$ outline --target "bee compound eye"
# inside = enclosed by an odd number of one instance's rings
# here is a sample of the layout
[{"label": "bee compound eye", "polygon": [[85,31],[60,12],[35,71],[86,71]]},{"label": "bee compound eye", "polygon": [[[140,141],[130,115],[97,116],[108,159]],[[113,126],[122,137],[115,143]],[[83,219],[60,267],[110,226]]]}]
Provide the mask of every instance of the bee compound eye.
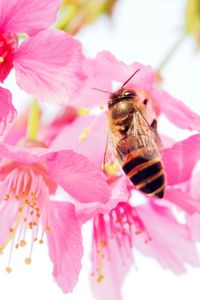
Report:
[{"label": "bee compound eye", "polygon": [[146,106],[148,102],[148,99],[144,99],[143,102],[144,105]]}]

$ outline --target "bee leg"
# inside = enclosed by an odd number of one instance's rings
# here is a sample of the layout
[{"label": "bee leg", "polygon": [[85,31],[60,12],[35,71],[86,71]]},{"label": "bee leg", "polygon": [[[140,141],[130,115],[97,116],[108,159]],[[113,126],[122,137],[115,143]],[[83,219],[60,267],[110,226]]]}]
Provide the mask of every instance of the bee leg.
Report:
[{"label": "bee leg", "polygon": [[154,119],[151,124],[151,128],[155,130],[157,130],[157,121],[158,120]]}]

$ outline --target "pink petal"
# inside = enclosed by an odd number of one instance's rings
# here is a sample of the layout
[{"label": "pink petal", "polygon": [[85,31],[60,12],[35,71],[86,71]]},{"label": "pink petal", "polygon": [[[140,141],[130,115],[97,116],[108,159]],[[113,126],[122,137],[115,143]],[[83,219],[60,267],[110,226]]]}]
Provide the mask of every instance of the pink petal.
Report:
[{"label": "pink petal", "polygon": [[91,60],[87,59],[85,61],[84,68],[85,74],[88,76],[88,80],[86,82],[85,87],[79,97],[74,103],[74,105],[79,105],[89,107],[93,106],[107,103],[109,96],[109,94],[97,91],[93,89],[94,87],[112,92],[112,82],[117,81],[121,83],[121,86],[137,69],[141,69],[140,70],[129,83],[127,86],[130,85],[134,88],[142,88],[148,90],[152,89],[154,75],[152,70],[149,66],[145,66],[137,62],[130,65],[127,65],[121,61],[118,61],[111,53],[106,51],[102,51],[97,54],[96,58]]},{"label": "pink petal", "polygon": [[[64,128],[70,124],[78,117],[78,113],[76,109],[75,108],[71,106],[67,106],[65,110],[54,119],[53,122],[52,122],[46,126],[46,123],[44,127],[45,128],[41,128],[40,133],[40,138],[43,140],[45,140],[45,144],[48,145],[52,144],[53,140],[56,139],[57,136],[60,132]],[[69,140],[70,139],[66,139],[66,138],[62,141],[65,142]]]},{"label": "pink petal", "polygon": [[76,220],[74,207],[72,204],[61,202],[50,201],[48,206],[47,217],[45,221],[50,226],[51,230],[47,235],[49,250],[50,257],[54,265],[53,275],[54,275],[56,281],[65,293],[72,291],[77,282],[79,273],[81,269],[81,260],[83,253],[81,231]]},{"label": "pink petal", "polygon": [[116,177],[113,181],[109,183],[110,191],[111,189],[111,194],[110,198],[108,202],[104,204],[98,202],[92,203],[83,204],[81,203],[76,205],[76,214],[79,221],[82,224],[95,217],[96,215],[101,214],[109,214],[112,209],[116,207],[119,202],[128,202],[131,196],[129,188],[129,181],[126,176],[118,176],[120,177]]},{"label": "pink petal", "polygon": [[0,87],[0,136],[4,134],[5,134],[7,126],[13,121],[16,115],[16,111],[13,105],[12,104],[12,95],[9,90],[5,89]]},{"label": "pink petal", "polygon": [[[0,202],[0,226],[1,230],[0,239],[0,251],[1,253],[1,248],[5,242],[6,242],[10,235],[11,234],[10,229],[15,225],[19,211],[19,202],[15,201],[6,201],[1,198],[2,200]],[[2,197],[2,193],[1,191],[1,195]]]},{"label": "pink petal", "polygon": [[196,212],[200,212],[200,202],[189,194],[190,193],[184,192],[179,188],[169,187],[168,187],[165,192],[165,196],[164,194],[165,200],[169,201],[178,206],[182,209],[189,214],[192,214]]},{"label": "pink petal", "polygon": [[198,213],[196,213],[192,215],[187,215],[187,217],[186,218],[188,227],[191,233],[192,238],[195,240],[196,240],[200,241],[200,214]]},{"label": "pink petal", "polygon": [[97,168],[85,157],[74,152],[69,150],[70,151],[60,151],[51,155],[47,156],[47,163],[48,171],[50,175],[58,184],[64,188],[66,192],[79,201],[84,203],[97,202],[95,201],[104,203],[108,201],[109,197],[109,193],[108,186],[105,180],[103,173]]},{"label": "pink petal", "polygon": [[17,84],[25,91],[30,94],[35,96],[40,100],[59,105],[66,105],[70,99],[72,100],[79,95],[81,87],[84,83],[85,77],[82,72],[81,66],[83,58],[81,50],[81,46],[79,42],[68,35],[68,34],[58,30],[46,30],[40,32],[32,38],[27,38],[19,47],[14,57],[14,68],[15,66]]},{"label": "pink petal", "polygon": [[[80,117],[75,120],[71,124],[67,124],[63,129],[57,132],[57,136],[50,146],[56,149],[71,149],[78,153],[83,155],[87,157],[91,161],[100,168],[101,168],[103,161],[105,149],[106,139],[107,133],[106,129],[107,125],[107,117],[105,114],[100,116],[84,116]],[[80,138],[84,135],[84,130],[88,129],[88,133],[85,137],[85,140]]]},{"label": "pink petal", "polygon": [[44,156],[51,151],[45,148],[38,148],[32,147],[34,148],[29,147],[25,148],[20,148],[15,146],[9,145],[2,143],[0,143],[0,156],[7,159],[22,163],[27,164],[35,163],[39,162],[42,156],[46,157]]},{"label": "pink petal", "polygon": [[[124,279],[130,268],[133,263],[133,257],[131,256],[126,257],[125,261],[122,261],[122,257],[118,247],[116,239],[109,239],[109,250],[110,254],[109,259],[106,257],[103,258],[102,270],[104,277],[101,282],[98,282],[95,275],[91,276],[91,281],[92,291],[96,299],[101,300],[122,300],[120,289],[123,283]],[[92,255],[98,255],[96,252]],[[95,268],[95,266],[92,267]]]},{"label": "pink petal", "polygon": [[39,31],[47,28],[56,21],[56,15],[61,2],[60,0],[42,0],[44,1],[36,0],[27,1],[29,0],[1,0],[0,5],[0,26],[2,30],[6,32],[25,33],[31,35],[35,34]]},{"label": "pink petal", "polygon": [[175,273],[180,274],[185,271],[185,263],[188,263],[194,266],[199,266],[200,262],[198,254],[194,242],[191,240],[189,231],[185,225],[182,225],[177,222],[169,210],[163,207],[160,207],[154,204],[155,205],[147,205],[137,208],[137,211],[140,217],[148,231],[151,238],[151,240],[146,243],[142,234],[137,235],[135,241],[135,245],[140,251],[146,255],[151,256],[157,259],[164,268],[170,269],[174,271]]},{"label": "pink petal", "polygon": [[191,175],[193,169],[195,165],[200,157],[200,134],[196,134],[180,142],[175,143],[171,148],[165,149],[164,149],[163,153],[163,157],[164,167],[167,177],[167,182],[171,185],[180,183],[189,179]]},{"label": "pink petal", "polygon": [[155,104],[160,110],[160,111],[166,115],[169,120],[177,126],[184,129],[195,130],[196,130],[200,131],[200,116],[194,112],[189,109],[185,104],[169,95],[167,92],[156,89],[155,88],[152,92],[152,97]]}]

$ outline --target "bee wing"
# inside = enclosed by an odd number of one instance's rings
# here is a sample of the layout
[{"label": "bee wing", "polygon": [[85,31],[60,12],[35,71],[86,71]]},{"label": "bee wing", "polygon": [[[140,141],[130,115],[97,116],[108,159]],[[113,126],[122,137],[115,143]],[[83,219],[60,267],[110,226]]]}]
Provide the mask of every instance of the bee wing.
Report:
[{"label": "bee wing", "polygon": [[142,118],[144,123],[148,128],[149,129],[148,134],[151,139],[155,142],[159,150],[160,152],[162,148],[162,143],[160,138],[157,132],[157,121],[158,120],[154,119],[151,125],[148,122],[142,114],[143,113],[138,112],[139,116],[140,119],[140,117]]},{"label": "bee wing", "polygon": [[122,161],[126,154],[133,152],[131,150],[145,148],[148,147],[149,150],[153,152],[153,151],[160,152],[161,146],[160,138],[159,137],[157,133],[156,126],[156,119],[152,126],[148,123],[144,116],[138,111],[137,111],[132,114],[130,121],[130,115],[127,119],[127,129],[124,138],[121,139],[117,144],[117,152],[120,157],[120,151],[121,153]]},{"label": "bee wing", "polygon": [[116,169],[116,164],[118,160],[118,156],[116,150],[117,144],[114,136],[112,133],[111,129],[109,128],[107,133],[107,137],[105,150],[104,155],[103,167],[102,168],[105,173],[111,175],[113,175],[109,173],[112,173],[112,168],[114,172],[115,167]]}]

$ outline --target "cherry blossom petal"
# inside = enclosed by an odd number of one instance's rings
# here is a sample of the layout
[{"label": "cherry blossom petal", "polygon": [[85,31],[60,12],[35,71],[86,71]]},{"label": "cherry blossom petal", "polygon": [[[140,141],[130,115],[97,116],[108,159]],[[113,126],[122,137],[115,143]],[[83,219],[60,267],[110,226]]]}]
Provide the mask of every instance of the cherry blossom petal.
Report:
[{"label": "cherry blossom petal", "polygon": [[57,132],[57,136],[53,142],[52,141],[51,146],[55,149],[71,149],[78,153],[83,155],[87,157],[91,161],[100,168],[102,166],[105,149],[107,132],[106,130],[107,122],[107,115],[102,115],[100,116],[84,116],[80,117],[75,120],[71,124],[67,124],[60,132]]},{"label": "cherry blossom petal", "polygon": [[0,136],[6,133],[6,129],[10,122],[11,123],[13,121],[16,115],[16,111],[13,105],[12,104],[12,95],[9,90],[5,89],[0,87]]},{"label": "cherry blossom petal", "polygon": [[200,134],[196,134],[180,142],[175,143],[171,148],[164,149],[163,153],[163,157],[164,167],[167,177],[167,183],[170,185],[177,184],[187,180],[189,180],[190,177],[193,169],[195,165],[200,157]]},{"label": "cherry blossom petal", "polygon": [[[109,249],[110,255],[108,260],[106,257],[103,260],[102,269],[104,277],[101,282],[98,282],[95,275],[91,276],[91,283],[92,291],[96,299],[101,300],[111,300],[109,299],[118,300],[122,300],[120,289],[123,283],[124,279],[130,268],[133,263],[133,258],[130,251],[130,256],[127,256],[125,261],[122,261],[122,257],[118,247],[116,239],[109,239]],[[94,255],[98,255],[95,252]]]},{"label": "cherry blossom petal", "polygon": [[192,215],[188,215],[186,216],[187,224],[188,228],[189,228],[191,235],[194,240],[196,240],[200,241],[200,214],[198,213],[196,213]]},{"label": "cherry blossom petal", "polygon": [[22,43],[16,52],[14,58],[14,65],[16,73],[16,80],[19,87],[28,93],[35,96],[40,100],[59,105],[66,105],[69,100],[73,100],[80,92],[81,87],[84,83],[85,77],[82,72],[81,67],[82,60],[83,58],[81,50],[81,44],[66,33],[59,30],[47,30],[39,32],[36,36],[28,38]]},{"label": "cherry blossom petal", "polygon": [[80,203],[76,204],[76,214],[79,221],[82,224],[95,217],[96,215],[101,214],[109,214],[112,209],[116,207],[119,202],[128,202],[131,196],[129,188],[129,181],[126,176],[119,176],[114,179],[110,184],[111,194],[110,198],[108,202],[104,204],[96,202],[94,203],[84,204]]},{"label": "cherry blossom petal", "polygon": [[44,222],[44,226],[48,221],[48,225],[51,229],[51,232],[47,232],[47,236],[49,249],[49,254],[52,261],[54,265],[53,275],[56,281],[65,293],[72,291],[77,282],[79,273],[81,269],[81,260],[83,253],[81,231],[76,220],[74,206],[70,203],[50,201],[48,205],[47,217]]},{"label": "cherry blossom petal", "polygon": [[189,231],[186,226],[178,223],[168,209],[154,205],[147,205],[137,208],[138,213],[145,226],[148,230],[151,240],[145,243],[144,237],[141,233],[135,237],[135,245],[140,251],[146,255],[151,256],[158,260],[163,267],[169,269],[173,271],[177,274],[182,274],[185,270],[185,263],[188,263],[194,266],[200,266],[200,261],[197,250],[194,243],[192,242]]},{"label": "cherry blossom petal", "polygon": [[200,131],[200,116],[194,112],[189,109],[184,103],[179,100],[177,100],[164,91],[163,90],[153,89],[152,92],[152,97],[155,104],[160,110],[160,111],[166,115],[169,120],[177,126],[183,129],[196,130]]},{"label": "cherry blossom petal", "polygon": [[95,201],[104,203],[109,200],[109,193],[108,186],[105,180],[103,173],[98,169],[85,157],[74,152],[69,150],[70,151],[62,151],[56,152],[51,155],[47,156],[47,166],[49,174],[57,183],[59,185],[65,189],[65,191],[77,200],[84,203],[97,202]]},{"label": "cherry blossom petal", "polygon": [[40,157],[42,162],[42,158],[44,155],[44,159],[43,157],[44,160],[46,156],[50,151],[51,150],[44,148],[30,147],[24,148],[20,148],[16,146],[8,145],[4,143],[0,143],[0,156],[11,160],[26,164],[36,163],[40,161]]},{"label": "cherry blossom petal", "polygon": [[19,202],[15,201],[6,201],[2,199],[0,202],[0,226],[1,230],[0,239],[0,252],[2,251],[4,247],[4,243],[6,243],[6,242],[11,234],[12,234],[10,230],[15,225],[19,211]]},{"label": "cherry blossom petal", "polygon": [[56,21],[56,15],[61,2],[61,0],[42,0],[44,1],[36,0],[30,0],[32,1],[24,0],[1,0],[0,5],[0,26],[3,31],[7,32],[26,33],[30,35],[36,34],[39,31],[47,28]]},{"label": "cherry blossom petal", "polygon": [[[42,128],[41,129],[40,134],[41,140],[45,140],[45,144],[47,145],[51,145],[54,140],[59,134],[62,130],[64,128],[70,124],[78,117],[78,113],[76,109],[75,108],[71,106],[67,106],[65,110],[60,113],[53,121],[46,126],[46,125]],[[62,141],[65,142],[69,140],[69,139],[70,138],[66,139],[66,138]],[[64,149],[64,147],[62,148],[58,148],[60,149]],[[67,146],[66,149],[68,148]]]},{"label": "cherry blossom petal", "polygon": [[189,214],[192,214],[196,212],[200,212],[200,201],[199,201],[193,197],[188,193],[181,190],[180,188],[168,187],[165,192],[164,199],[165,197],[165,200],[169,201],[174,204],[178,206],[182,209]]},{"label": "cherry blossom petal", "polygon": [[153,84],[154,75],[152,70],[150,66],[145,66],[137,62],[130,65],[127,65],[121,61],[118,61],[110,52],[106,51],[102,51],[97,54],[96,58],[92,59],[85,59],[84,68],[85,73],[88,77],[88,80],[86,82],[85,87],[79,97],[80,100],[77,99],[74,103],[74,105],[79,105],[89,107],[102,104],[106,104],[110,95],[93,89],[93,88],[97,88],[105,90],[109,92],[113,92],[113,82],[116,81],[122,85],[136,70],[140,70],[129,83],[132,87],[137,88],[142,88],[148,90],[150,90]]}]

